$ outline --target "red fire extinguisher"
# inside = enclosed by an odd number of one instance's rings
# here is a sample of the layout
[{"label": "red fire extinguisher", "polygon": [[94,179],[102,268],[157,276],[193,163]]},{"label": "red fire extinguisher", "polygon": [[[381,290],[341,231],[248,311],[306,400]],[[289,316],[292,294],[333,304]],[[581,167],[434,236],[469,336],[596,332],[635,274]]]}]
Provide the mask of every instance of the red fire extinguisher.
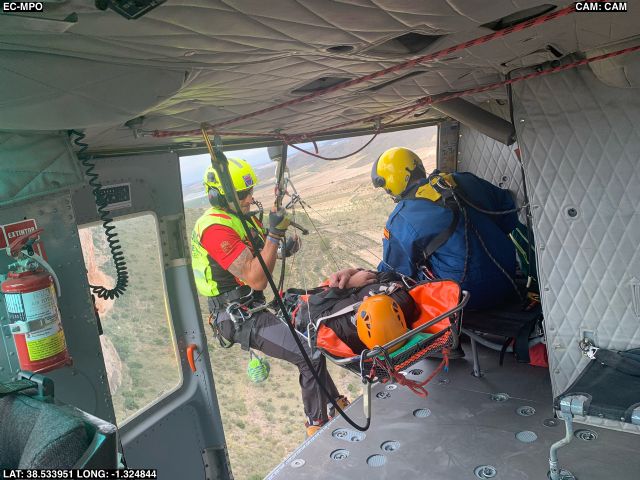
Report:
[{"label": "red fire extinguisher", "polygon": [[55,274],[47,262],[41,257],[33,252],[32,245],[36,242],[41,229],[17,238],[7,250],[18,261],[9,266],[8,278],[0,285],[0,290],[4,296],[6,308],[10,322],[9,328],[13,336],[21,370],[36,372],[46,372],[70,364],[70,359],[61,322],[56,293],[60,293]]}]

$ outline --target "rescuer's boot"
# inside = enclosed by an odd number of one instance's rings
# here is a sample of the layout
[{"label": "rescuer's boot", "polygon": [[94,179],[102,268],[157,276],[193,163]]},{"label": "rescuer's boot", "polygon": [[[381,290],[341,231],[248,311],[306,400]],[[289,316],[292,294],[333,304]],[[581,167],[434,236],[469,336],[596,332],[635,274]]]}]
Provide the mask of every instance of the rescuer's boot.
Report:
[{"label": "rescuer's boot", "polygon": [[306,437],[309,438],[314,435],[324,426],[324,422],[315,421],[311,423],[305,421],[306,433]]}]

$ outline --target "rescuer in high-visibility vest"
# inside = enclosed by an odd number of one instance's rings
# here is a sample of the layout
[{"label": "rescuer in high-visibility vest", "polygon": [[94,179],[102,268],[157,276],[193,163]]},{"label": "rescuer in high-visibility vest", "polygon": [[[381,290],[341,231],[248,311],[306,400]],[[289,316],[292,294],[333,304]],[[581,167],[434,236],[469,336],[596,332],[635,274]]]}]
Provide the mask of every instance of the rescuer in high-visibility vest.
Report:
[{"label": "rescuer in high-visibility vest", "polygon": [[[205,173],[204,184],[211,206],[196,222],[192,235],[192,265],[196,286],[199,293],[207,298],[211,316],[210,323],[222,346],[229,347],[234,343],[239,343],[243,349],[257,349],[272,357],[283,359],[297,366],[300,372],[299,379],[306,418],[307,435],[313,435],[328,419],[327,404],[330,400],[321,391],[287,326],[271,312],[266,309],[247,315],[247,309],[254,309],[265,304],[264,290],[269,283],[256,255],[260,255],[272,273],[277,257],[278,247],[291,221],[283,209],[269,212],[267,229],[253,216],[246,218],[251,231],[244,231],[239,215],[247,215],[253,202],[253,189],[258,180],[253,169],[245,160],[229,158],[229,170],[239,201],[242,212],[235,212],[232,203],[226,199],[224,190],[216,171],[210,166]],[[303,345],[321,379],[341,407],[348,405],[346,397],[340,395],[327,370],[324,356],[317,351],[313,355],[304,337]],[[247,235],[252,235],[260,247],[259,252],[254,252]],[[296,252],[283,252],[287,255]]]}]

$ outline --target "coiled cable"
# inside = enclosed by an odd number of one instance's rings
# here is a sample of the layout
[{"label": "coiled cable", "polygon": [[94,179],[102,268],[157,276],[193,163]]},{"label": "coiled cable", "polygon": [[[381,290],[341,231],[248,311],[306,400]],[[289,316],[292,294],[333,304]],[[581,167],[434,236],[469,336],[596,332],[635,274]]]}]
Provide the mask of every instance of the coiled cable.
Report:
[{"label": "coiled cable", "polygon": [[478,208],[466,199],[461,193],[460,189],[454,188],[445,181],[443,187],[449,190],[458,208],[463,213],[464,223],[465,246],[466,252],[463,273],[462,277],[460,281],[462,283],[466,277],[468,265],[468,261],[470,257],[469,229],[471,229],[477,238],[482,249],[490,260],[506,278],[510,283],[521,302],[525,300],[513,278],[491,253],[473,222],[469,219],[465,204],[467,204],[471,207],[484,213],[492,213],[498,215],[512,213],[520,209],[501,211],[486,211]]},{"label": "coiled cable", "polygon": [[82,132],[75,130],[71,130],[67,133],[76,137],[73,142],[79,149],[77,154],[80,161],[85,169],[85,174],[88,179],[88,183],[95,198],[97,209],[111,254],[116,271],[116,283],[114,287],[110,289],[103,286],[93,285],[89,285],[92,292],[100,298],[110,300],[117,298],[125,292],[128,285],[129,276],[125,259],[119,239],[108,210],[106,210],[107,203],[105,198],[100,193],[102,186],[99,180],[99,176],[95,171],[95,164],[91,161],[90,157],[84,155],[89,146],[88,144],[82,141],[86,135]]},{"label": "coiled cable", "polygon": [[461,200],[472,208],[482,213],[489,215],[495,215],[497,216],[502,215],[506,215],[514,213],[518,213],[521,210],[528,208],[528,203],[519,207],[507,210],[503,210],[499,211],[483,209],[472,202],[466,197],[458,191],[457,194]]}]

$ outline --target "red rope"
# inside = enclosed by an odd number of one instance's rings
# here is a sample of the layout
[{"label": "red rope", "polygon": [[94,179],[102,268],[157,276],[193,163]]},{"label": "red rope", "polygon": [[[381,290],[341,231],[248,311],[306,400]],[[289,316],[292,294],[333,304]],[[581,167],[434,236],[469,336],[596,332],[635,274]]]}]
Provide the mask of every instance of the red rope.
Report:
[{"label": "red rope", "polygon": [[[444,57],[458,51],[489,42],[495,39],[504,37],[512,33],[522,31],[568,15],[576,11],[573,3],[561,9],[532,19],[527,21],[450,47],[442,50],[400,63],[388,68],[374,72],[370,74],[340,83],[334,86],[318,91],[278,104],[213,124],[209,127],[214,130],[254,117],[277,110],[299,104],[315,98],[375,79],[388,74],[393,73]],[[157,131],[152,135],[159,137],[180,136],[196,136],[201,134],[201,129],[177,132]]]},{"label": "red rope", "polygon": [[442,102],[461,97],[484,92],[496,89],[500,87],[512,84],[538,77],[578,67],[583,65],[640,50],[640,45],[638,45],[620,50],[597,56],[583,59],[563,65],[546,69],[529,74],[485,85],[462,91],[435,97],[431,96],[423,97],[417,100],[411,105],[390,110],[353,121],[345,122],[338,124],[310,133],[302,134],[305,136],[317,135],[331,131],[356,123],[364,123],[378,119],[383,116],[394,114],[406,111],[413,111],[421,107]]},{"label": "red rope", "polygon": [[443,356],[443,360],[435,370],[422,382],[411,380],[397,371],[393,368],[388,368],[379,358],[375,357],[373,363],[370,378],[375,378],[375,368],[377,367],[388,373],[388,378],[381,380],[381,383],[386,383],[391,379],[395,383],[399,384],[408,388],[414,393],[419,396],[425,398],[428,396],[428,392],[424,387],[439,373],[444,369],[448,369],[449,362],[448,349],[442,349]]},{"label": "red rope", "polygon": [[447,331],[442,337],[433,343],[429,345],[425,348],[418,351],[413,355],[404,361],[394,367],[397,372],[404,369],[426,356],[426,354],[435,352],[438,350],[444,350],[448,343],[451,335],[451,331]]},{"label": "red rope", "polygon": [[305,154],[321,159],[329,161],[341,160],[347,158],[360,152],[370,145],[380,133],[380,130],[377,130],[373,135],[363,146],[359,148],[355,151],[345,155],[338,157],[328,157],[319,155],[317,146],[314,141],[313,143],[315,147],[316,153],[311,152],[303,149],[293,144],[291,140],[284,139],[284,142],[289,146]]},{"label": "red rope", "polygon": [[294,105],[368,81],[373,80],[385,75],[414,67],[419,64],[435,60],[465,49],[492,41],[510,34],[530,28],[570,14],[575,11],[575,6],[572,4],[562,9],[492,33],[487,35],[476,38],[430,54],[425,55],[355,79],[340,83],[334,86],[294,99],[221,122],[211,125],[215,129],[225,126],[266,113]]},{"label": "red rope", "polygon": [[[375,114],[370,116],[333,125],[329,127],[311,132],[289,135],[270,132],[233,132],[215,131],[211,126],[208,133],[230,136],[279,138],[290,145],[304,141],[310,141],[313,137],[323,133],[332,132],[349,125],[374,121],[378,121],[383,117],[395,114],[401,115],[385,123],[383,127],[389,126],[405,117],[412,112],[421,107],[461,97],[493,90],[508,85],[558,72],[640,50],[639,45],[597,56],[583,59],[563,65],[542,70],[525,75],[458,92],[435,97],[431,96],[422,97],[410,105]],[[181,136],[196,136],[201,134],[201,130],[191,131],[154,131],[152,135],[159,138]],[[297,147],[293,147],[312,155],[316,156]],[[360,152],[359,150],[349,155]]]}]

